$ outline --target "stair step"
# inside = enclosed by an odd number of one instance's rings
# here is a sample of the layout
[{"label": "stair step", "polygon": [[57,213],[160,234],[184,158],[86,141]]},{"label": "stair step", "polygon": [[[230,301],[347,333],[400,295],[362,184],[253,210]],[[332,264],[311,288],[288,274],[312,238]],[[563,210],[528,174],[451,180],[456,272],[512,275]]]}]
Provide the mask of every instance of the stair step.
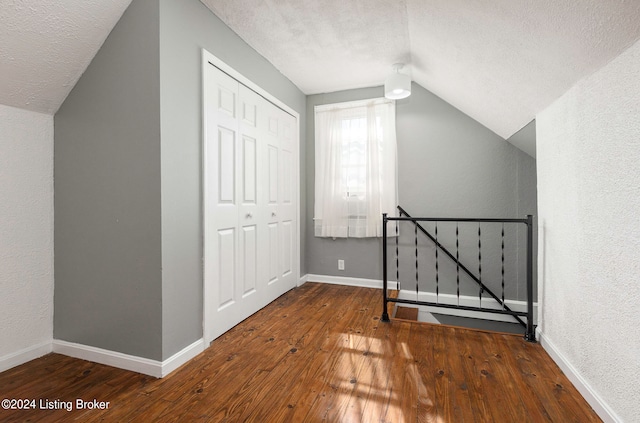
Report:
[{"label": "stair step", "polygon": [[416,321],[418,320],[418,308],[414,308],[408,307],[397,306],[396,311],[394,318],[397,319]]}]

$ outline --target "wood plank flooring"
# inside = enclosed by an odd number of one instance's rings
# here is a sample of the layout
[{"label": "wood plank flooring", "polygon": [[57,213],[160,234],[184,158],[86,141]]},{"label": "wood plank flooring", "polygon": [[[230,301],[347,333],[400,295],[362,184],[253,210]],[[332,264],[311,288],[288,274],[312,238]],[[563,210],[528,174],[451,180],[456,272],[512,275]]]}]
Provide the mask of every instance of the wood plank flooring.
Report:
[{"label": "wood plank flooring", "polygon": [[418,316],[419,312],[418,308],[412,308],[408,307],[396,306],[396,310],[394,318],[397,319],[413,321],[418,321]]},{"label": "wood plank flooring", "polygon": [[[163,380],[55,354],[51,354],[0,374],[0,398],[30,399],[38,402],[34,410],[0,410],[0,422],[99,422],[390,422],[498,422],[600,422],[594,412],[539,345],[525,342],[522,337],[406,321],[380,322],[381,304],[380,290],[308,283],[284,295],[213,342],[207,350]],[[77,398],[109,402],[108,410],[76,409]],[[41,400],[53,407],[71,401],[73,409],[37,409]]]}]

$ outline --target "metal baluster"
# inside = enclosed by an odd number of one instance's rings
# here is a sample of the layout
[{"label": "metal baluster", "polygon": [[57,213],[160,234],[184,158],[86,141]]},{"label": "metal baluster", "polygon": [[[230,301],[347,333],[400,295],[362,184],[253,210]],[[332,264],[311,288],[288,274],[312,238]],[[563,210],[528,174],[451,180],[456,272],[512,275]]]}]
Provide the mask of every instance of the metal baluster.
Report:
[{"label": "metal baluster", "polygon": [[419,298],[418,296],[419,288],[419,283],[418,262],[418,237],[417,235],[418,231],[417,226],[417,222],[414,222],[414,226],[415,252],[415,258],[416,280],[416,300],[420,299]]},{"label": "metal baluster", "polygon": [[530,342],[536,342],[535,333],[535,329],[533,321],[533,215],[527,215],[527,257],[526,261],[527,275],[527,328],[526,330],[525,339]]},{"label": "metal baluster", "polygon": [[459,233],[458,222],[456,222],[456,272],[457,294],[457,305],[460,306],[460,274],[459,253]]},{"label": "metal baluster", "polygon": [[502,223],[501,238],[501,270],[502,282],[501,280],[502,286],[502,308],[504,311],[505,297],[505,282],[504,251],[504,244],[505,246],[504,237],[504,222]]},{"label": "metal baluster", "polygon": [[[478,223],[478,260],[479,258],[478,267],[479,273],[478,278],[480,282],[482,282],[482,278],[481,274],[482,270],[481,259],[481,226],[479,221]],[[482,285],[480,285],[479,294],[479,305],[481,309],[482,307],[482,298],[483,290]]]},{"label": "metal baluster", "polygon": [[383,267],[383,308],[381,318],[380,320],[383,322],[388,322],[390,321],[388,313],[388,295],[387,264],[387,222],[388,224],[387,216],[387,212],[382,214],[383,225],[382,229],[383,241],[382,247],[383,261],[382,265]]},{"label": "metal baluster", "polygon": [[399,223],[400,222],[396,221],[395,230],[396,236],[395,243],[396,250],[395,248],[396,256],[396,272],[397,290],[401,290],[400,280],[399,275]]},{"label": "metal baluster", "polygon": [[436,239],[435,248],[435,269],[436,289],[436,303],[439,303],[439,271],[438,250],[438,225],[436,220],[435,225],[435,241]]}]

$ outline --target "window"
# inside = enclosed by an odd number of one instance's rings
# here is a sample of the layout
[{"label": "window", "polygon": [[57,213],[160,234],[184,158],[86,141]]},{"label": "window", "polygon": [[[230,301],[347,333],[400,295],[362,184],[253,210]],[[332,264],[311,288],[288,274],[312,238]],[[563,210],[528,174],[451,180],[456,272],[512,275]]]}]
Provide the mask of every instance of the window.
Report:
[{"label": "window", "polygon": [[394,216],[397,199],[395,112],[395,102],[384,99],[374,99],[362,101],[315,106],[315,204],[314,211],[315,235],[319,237],[378,237],[382,235],[382,212]]}]

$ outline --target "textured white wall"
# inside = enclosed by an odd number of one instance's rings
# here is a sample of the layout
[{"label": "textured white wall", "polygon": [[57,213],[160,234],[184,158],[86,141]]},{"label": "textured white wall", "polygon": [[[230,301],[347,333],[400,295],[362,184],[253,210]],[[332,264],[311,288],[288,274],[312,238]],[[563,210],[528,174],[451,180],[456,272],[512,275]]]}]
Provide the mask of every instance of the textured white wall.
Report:
[{"label": "textured white wall", "polygon": [[53,330],[53,120],[52,116],[0,105],[0,361],[10,355],[51,341]]},{"label": "textured white wall", "polygon": [[539,297],[542,303],[540,328],[543,334],[556,348],[610,410],[610,414],[626,422],[640,422],[640,337],[637,332],[640,322],[640,41],[594,74],[582,80],[537,117],[537,159],[539,226]]}]

